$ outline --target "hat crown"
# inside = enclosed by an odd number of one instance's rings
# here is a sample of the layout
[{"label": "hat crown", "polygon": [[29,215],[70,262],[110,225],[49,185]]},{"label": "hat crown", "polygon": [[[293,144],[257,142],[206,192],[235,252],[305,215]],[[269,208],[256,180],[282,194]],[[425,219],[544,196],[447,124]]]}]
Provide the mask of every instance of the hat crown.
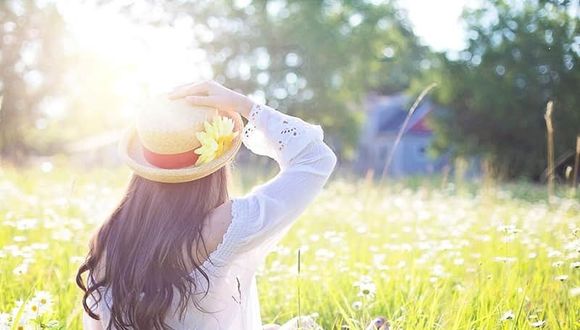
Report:
[{"label": "hat crown", "polygon": [[136,128],[140,141],[144,147],[153,152],[160,154],[176,154],[186,152],[195,149],[201,145],[194,133],[204,130],[203,122],[210,120],[219,114],[216,108],[200,106],[192,106],[182,99],[176,100],[170,100],[163,96],[157,96],[151,98],[142,108],[136,122]]}]

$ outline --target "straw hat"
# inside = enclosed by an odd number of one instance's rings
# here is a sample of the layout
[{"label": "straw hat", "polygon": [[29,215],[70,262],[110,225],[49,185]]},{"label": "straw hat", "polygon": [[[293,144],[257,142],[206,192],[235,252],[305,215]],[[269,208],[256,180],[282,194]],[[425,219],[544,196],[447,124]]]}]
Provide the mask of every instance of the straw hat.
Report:
[{"label": "straw hat", "polygon": [[[243,128],[243,123],[241,117],[238,113],[229,111],[222,111],[215,108],[200,106],[193,106],[182,100],[170,100],[163,96],[157,96],[148,100],[137,119],[135,124],[127,129],[119,144],[119,153],[122,159],[137,175],[153,181],[168,183],[177,183],[191,181],[202,178],[218,170],[234,157],[241,145],[241,132]],[[202,145],[195,134],[204,131],[204,122],[210,122],[219,116],[230,118],[234,124],[233,132],[238,132],[227,149],[210,161],[196,165],[199,156],[193,151]]]}]

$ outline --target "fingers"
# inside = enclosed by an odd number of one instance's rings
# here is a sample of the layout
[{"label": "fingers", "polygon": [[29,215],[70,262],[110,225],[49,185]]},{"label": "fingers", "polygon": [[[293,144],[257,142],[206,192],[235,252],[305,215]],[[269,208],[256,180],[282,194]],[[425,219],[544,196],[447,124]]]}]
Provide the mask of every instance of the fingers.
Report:
[{"label": "fingers", "polygon": [[169,99],[176,99],[185,97],[191,95],[199,95],[208,94],[210,88],[212,83],[211,81],[207,81],[199,83],[188,84],[177,87],[175,90],[168,94]]},{"label": "fingers", "polygon": [[189,95],[200,94],[207,94],[208,90],[208,87],[206,83],[200,83],[196,84],[191,84],[179,87],[169,94],[168,97],[171,99],[177,99],[185,97]]},{"label": "fingers", "polygon": [[196,105],[214,107],[219,107],[219,98],[214,96],[186,96],[185,99],[188,103],[192,105]]}]

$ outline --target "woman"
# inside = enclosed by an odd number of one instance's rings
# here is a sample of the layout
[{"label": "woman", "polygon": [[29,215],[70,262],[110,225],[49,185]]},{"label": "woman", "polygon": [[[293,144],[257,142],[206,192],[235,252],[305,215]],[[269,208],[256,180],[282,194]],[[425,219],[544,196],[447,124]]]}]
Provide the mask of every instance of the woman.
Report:
[{"label": "woman", "polygon": [[[176,104],[188,102],[189,108],[185,115],[181,109],[180,119],[168,124],[166,119],[146,120],[127,134],[120,146],[120,153],[134,172],[125,195],[117,208],[92,238],[87,259],[81,266],[76,277],[77,283],[85,293],[83,299],[85,329],[262,329],[255,274],[257,268],[298,217],[320,192],[335,167],[337,157],[324,142],[321,127],[282,113],[267,106],[253,103],[249,98],[226,88],[213,81],[179,87],[169,95],[166,107],[180,108]],[[281,169],[276,176],[242,197],[230,198],[228,193],[229,163],[242,143],[255,154],[272,157]],[[206,118],[204,126],[188,139],[199,142],[196,150],[164,152],[149,149],[161,132],[178,131],[182,122],[199,122],[201,117]],[[223,120],[211,126],[209,111],[218,108]],[[181,143],[177,138],[168,142],[165,135],[158,146],[173,147]],[[85,272],[89,272],[86,287],[81,276]],[[152,133],[146,130],[168,125],[163,129]],[[243,126],[240,114],[249,121]],[[156,114],[168,114],[174,112],[165,110]],[[219,137],[212,143],[211,134]]]}]

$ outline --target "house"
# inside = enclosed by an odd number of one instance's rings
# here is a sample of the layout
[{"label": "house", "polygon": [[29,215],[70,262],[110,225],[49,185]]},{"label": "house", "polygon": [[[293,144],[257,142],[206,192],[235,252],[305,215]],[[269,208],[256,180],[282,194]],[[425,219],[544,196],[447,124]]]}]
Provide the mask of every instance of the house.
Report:
[{"label": "house", "polygon": [[[381,175],[388,158],[393,149],[397,135],[405,120],[413,100],[402,93],[388,96],[380,95],[369,95],[366,101],[365,109],[367,114],[360,138],[354,167],[357,172],[364,173],[372,169],[377,176]],[[425,122],[430,113],[442,110],[426,98],[411,116],[396,150],[394,152],[387,172],[388,176],[395,177],[430,174],[442,171],[444,167],[450,163],[447,156],[432,158],[427,151],[433,139],[433,132]]]}]

